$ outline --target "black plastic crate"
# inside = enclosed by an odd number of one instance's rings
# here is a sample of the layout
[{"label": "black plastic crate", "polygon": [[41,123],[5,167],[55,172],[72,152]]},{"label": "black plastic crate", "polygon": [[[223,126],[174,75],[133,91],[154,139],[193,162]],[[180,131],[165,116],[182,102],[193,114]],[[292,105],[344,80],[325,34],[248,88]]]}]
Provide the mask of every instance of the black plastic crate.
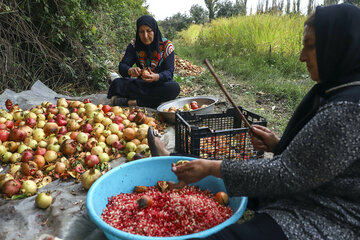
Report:
[{"label": "black plastic crate", "polygon": [[[223,113],[200,115],[196,115],[189,112],[176,112],[175,117],[175,149],[177,153],[182,153],[195,155],[202,158],[209,159],[215,159],[219,160],[226,159],[230,159],[245,160],[251,158],[256,158],[263,155],[264,152],[254,151],[248,131],[242,119],[238,117],[234,108],[232,108]],[[254,123],[265,126],[267,125],[266,119],[241,107],[238,107],[250,124]]]}]

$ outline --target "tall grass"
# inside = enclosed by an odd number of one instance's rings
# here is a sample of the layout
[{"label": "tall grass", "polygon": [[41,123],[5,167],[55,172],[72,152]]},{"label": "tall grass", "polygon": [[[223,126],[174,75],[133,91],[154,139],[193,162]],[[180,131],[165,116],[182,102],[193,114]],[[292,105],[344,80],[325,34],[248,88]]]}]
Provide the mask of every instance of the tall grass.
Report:
[{"label": "tall grass", "polygon": [[303,24],[305,20],[304,16],[297,15],[291,16],[278,16],[265,14],[263,15],[241,16],[230,18],[217,19],[205,25],[192,25],[187,29],[179,33],[176,40],[177,54],[199,62],[205,58],[208,58],[216,68],[227,72],[235,76],[239,81],[243,81],[252,86],[255,91],[263,91],[278,99],[285,99],[293,110],[313,83],[310,81],[301,81],[307,77],[307,72],[303,63],[299,62],[299,56],[302,46],[302,42]]}]

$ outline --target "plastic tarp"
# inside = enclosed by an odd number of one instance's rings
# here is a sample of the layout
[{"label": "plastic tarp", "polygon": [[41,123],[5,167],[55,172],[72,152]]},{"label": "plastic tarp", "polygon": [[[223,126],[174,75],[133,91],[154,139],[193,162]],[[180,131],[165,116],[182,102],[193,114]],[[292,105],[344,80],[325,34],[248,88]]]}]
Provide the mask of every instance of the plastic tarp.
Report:
[{"label": "plastic tarp", "polygon": [[[34,239],[39,240],[47,239],[82,240],[91,240],[106,239],[104,233],[91,222],[86,210],[86,197],[87,191],[82,188],[81,184],[70,177],[68,180],[56,180],[37,191],[39,192],[50,191],[53,198],[53,203],[48,209],[40,209],[35,206],[35,199],[36,195],[23,199],[15,200],[6,200],[0,197],[0,240],[9,240]],[[41,82],[37,81],[30,90],[17,93],[7,89],[0,96],[0,108],[5,109],[5,102],[8,98],[14,103],[18,103],[21,109],[29,109],[46,101],[56,103],[58,98],[63,97],[67,99],[83,99],[88,98],[95,104],[108,104],[109,102],[105,94],[94,94],[77,98],[59,94],[53,91]],[[171,152],[175,148],[174,138],[175,133],[174,127],[169,126],[165,131],[161,138]],[[120,158],[110,162],[110,169],[125,162],[125,158]],[[0,168],[0,173],[6,173],[9,167]]]}]

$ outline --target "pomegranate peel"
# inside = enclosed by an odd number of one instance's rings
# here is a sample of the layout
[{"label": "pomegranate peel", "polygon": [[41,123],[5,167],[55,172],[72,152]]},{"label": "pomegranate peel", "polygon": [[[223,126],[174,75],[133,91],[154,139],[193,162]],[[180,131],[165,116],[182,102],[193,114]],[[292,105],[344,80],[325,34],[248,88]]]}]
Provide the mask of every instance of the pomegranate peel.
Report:
[{"label": "pomegranate peel", "polygon": [[158,181],[157,184],[159,188],[162,193],[166,191],[167,190],[169,186],[166,181]]},{"label": "pomegranate peel", "polygon": [[146,208],[151,206],[152,204],[152,200],[149,196],[145,195],[141,197],[137,200],[137,201],[139,208]]},{"label": "pomegranate peel", "polygon": [[142,193],[147,191],[147,187],[145,186],[135,186],[134,191],[138,193]]}]

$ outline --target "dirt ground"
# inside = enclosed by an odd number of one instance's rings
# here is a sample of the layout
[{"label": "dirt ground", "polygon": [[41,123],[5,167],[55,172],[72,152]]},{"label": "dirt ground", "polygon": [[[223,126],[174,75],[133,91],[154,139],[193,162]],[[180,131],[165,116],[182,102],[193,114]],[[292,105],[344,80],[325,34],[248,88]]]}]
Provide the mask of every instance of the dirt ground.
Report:
[{"label": "dirt ground", "polygon": [[[285,101],[277,100],[279,101],[274,100],[271,95],[261,92],[254,92],[252,88],[248,83],[240,81],[234,77],[228,74],[219,71],[217,74],[222,83],[237,106],[240,106],[267,119],[267,126],[279,136],[282,134],[284,121],[287,121],[290,117],[291,113]],[[210,74],[205,72],[204,74],[209,77],[209,82],[213,81],[213,84],[201,83],[195,83],[192,87],[193,91],[183,92],[181,94],[186,97],[200,95],[209,95],[217,97],[218,101],[215,108],[215,112],[221,112],[233,107],[227,99],[225,95]],[[185,84],[181,84],[182,88],[186,88]]]}]

